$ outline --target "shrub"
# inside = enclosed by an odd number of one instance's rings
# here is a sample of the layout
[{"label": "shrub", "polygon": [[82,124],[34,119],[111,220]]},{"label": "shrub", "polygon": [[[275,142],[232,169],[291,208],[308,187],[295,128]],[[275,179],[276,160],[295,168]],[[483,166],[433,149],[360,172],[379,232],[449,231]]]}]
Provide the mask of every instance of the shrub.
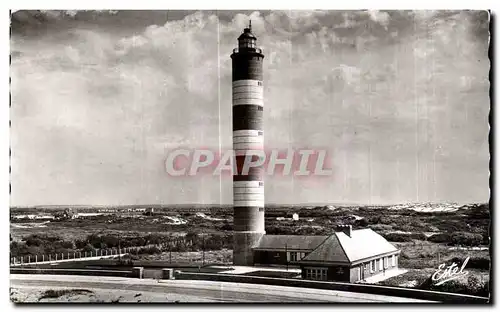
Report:
[{"label": "shrub", "polygon": [[150,255],[157,254],[162,252],[159,248],[155,246],[151,246],[151,247],[140,248],[138,252],[138,253],[142,254],[146,254]]},{"label": "shrub", "polygon": [[364,217],[363,219],[357,220],[355,221],[355,225],[359,227],[366,227],[370,224],[369,223]]},{"label": "shrub", "polygon": [[220,229],[223,231],[233,231],[233,225],[230,223],[226,221],[221,227]]},{"label": "shrub", "polygon": [[410,236],[412,239],[425,241],[426,239],[427,241],[427,238],[425,234],[421,233],[414,233],[410,234]]},{"label": "shrub", "polygon": [[95,248],[90,244],[85,245],[83,248],[80,249],[84,252],[94,252],[95,250]]},{"label": "shrub", "polygon": [[483,240],[483,236],[481,234],[465,232],[459,232],[457,233],[453,233],[451,236],[451,240],[448,244],[458,245],[471,246],[475,246],[480,245]]},{"label": "shrub", "polygon": [[43,293],[39,298],[39,300],[46,298],[58,298],[64,295],[72,295],[85,294],[92,293],[92,291],[84,289],[62,289],[60,290],[48,290]]},{"label": "shrub", "polygon": [[381,235],[389,241],[396,242],[408,242],[412,241],[412,240],[411,236],[407,234],[395,233],[389,233]]},{"label": "shrub", "polygon": [[451,235],[447,233],[440,233],[438,234],[434,234],[427,238],[428,241],[436,243],[447,243],[451,241]]}]

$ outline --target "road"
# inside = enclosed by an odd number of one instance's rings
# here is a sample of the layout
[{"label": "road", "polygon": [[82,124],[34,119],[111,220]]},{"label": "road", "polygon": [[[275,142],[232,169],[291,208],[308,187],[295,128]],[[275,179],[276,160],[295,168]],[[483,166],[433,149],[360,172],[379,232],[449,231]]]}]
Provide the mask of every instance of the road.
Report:
[{"label": "road", "polygon": [[249,284],[207,281],[183,280],[159,280],[110,277],[55,275],[43,275],[13,274],[10,277],[10,286],[21,290],[37,288],[44,289],[73,288],[114,292],[127,291],[139,291],[167,295],[189,296],[191,302],[197,298],[201,301],[230,302],[353,302],[385,303],[390,302],[427,302],[422,300],[397,297],[328,290]]}]

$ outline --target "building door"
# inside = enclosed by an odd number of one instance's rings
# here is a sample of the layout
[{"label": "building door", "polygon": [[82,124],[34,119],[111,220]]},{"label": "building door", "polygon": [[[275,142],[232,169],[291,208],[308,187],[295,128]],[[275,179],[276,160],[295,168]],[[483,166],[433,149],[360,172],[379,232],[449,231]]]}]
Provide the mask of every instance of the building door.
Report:
[{"label": "building door", "polygon": [[359,280],[364,280],[365,276],[364,275],[364,267],[362,264],[359,268],[359,272],[360,272],[359,276]]}]

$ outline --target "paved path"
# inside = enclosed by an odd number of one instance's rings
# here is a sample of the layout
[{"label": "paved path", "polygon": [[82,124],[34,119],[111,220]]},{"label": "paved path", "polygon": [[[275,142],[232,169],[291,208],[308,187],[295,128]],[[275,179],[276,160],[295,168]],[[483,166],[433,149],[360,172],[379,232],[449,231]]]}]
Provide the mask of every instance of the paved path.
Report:
[{"label": "paved path", "polygon": [[200,299],[200,301],[245,302],[367,302],[373,303],[380,302],[427,302],[422,300],[378,295],[355,293],[339,291],[264,285],[206,281],[184,280],[163,280],[159,281],[148,279],[142,279],[110,277],[55,275],[43,275],[13,274],[10,278],[10,286],[20,289],[38,287],[45,289],[49,287],[57,288],[102,289],[112,291],[125,290],[142,291],[158,293],[186,295]]},{"label": "paved path", "polygon": [[371,284],[377,283],[392,277],[400,275],[406,273],[408,270],[398,268],[396,269],[387,270],[385,273],[380,273],[372,276],[365,279],[365,282]]}]

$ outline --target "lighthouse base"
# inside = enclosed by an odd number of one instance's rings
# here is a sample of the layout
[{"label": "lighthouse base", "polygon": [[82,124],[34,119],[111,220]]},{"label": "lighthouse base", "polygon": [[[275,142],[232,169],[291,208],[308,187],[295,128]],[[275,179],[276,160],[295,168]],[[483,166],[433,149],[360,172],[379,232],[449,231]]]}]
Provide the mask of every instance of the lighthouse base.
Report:
[{"label": "lighthouse base", "polygon": [[243,266],[254,266],[254,256],[252,248],[256,247],[259,243],[260,239],[265,235],[265,232],[253,232],[248,231],[244,232],[234,232],[233,255],[233,264]]}]

